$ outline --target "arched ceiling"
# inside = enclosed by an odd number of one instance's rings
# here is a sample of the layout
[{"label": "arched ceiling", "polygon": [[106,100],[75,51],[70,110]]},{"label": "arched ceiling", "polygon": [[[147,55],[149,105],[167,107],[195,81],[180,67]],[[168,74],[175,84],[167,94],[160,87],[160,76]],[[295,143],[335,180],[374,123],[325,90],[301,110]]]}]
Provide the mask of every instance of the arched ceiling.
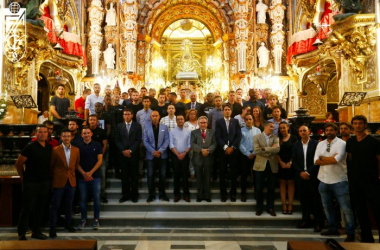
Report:
[{"label": "arched ceiling", "polygon": [[209,28],[215,38],[217,39],[227,33],[232,33],[234,29],[235,17],[231,7],[226,0],[219,1],[209,0],[148,0],[141,9],[138,19],[139,29],[140,34],[150,35],[154,39],[159,40],[165,29],[173,22],[180,19],[193,19],[203,23]]}]

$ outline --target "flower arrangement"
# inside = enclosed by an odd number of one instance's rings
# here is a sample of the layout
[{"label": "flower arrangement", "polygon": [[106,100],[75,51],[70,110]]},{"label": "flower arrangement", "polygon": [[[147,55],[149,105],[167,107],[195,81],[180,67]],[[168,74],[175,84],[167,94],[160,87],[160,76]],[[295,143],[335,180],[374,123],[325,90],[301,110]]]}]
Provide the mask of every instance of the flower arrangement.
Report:
[{"label": "flower arrangement", "polygon": [[5,116],[7,112],[7,94],[5,91],[5,93],[0,95],[1,96],[0,103],[0,120],[2,120]]}]

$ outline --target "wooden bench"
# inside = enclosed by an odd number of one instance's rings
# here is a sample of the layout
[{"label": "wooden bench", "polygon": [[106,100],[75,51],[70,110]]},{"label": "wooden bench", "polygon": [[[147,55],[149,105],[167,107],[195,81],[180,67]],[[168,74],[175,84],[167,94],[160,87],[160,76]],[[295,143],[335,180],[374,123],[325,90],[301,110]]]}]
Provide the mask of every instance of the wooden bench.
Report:
[{"label": "wooden bench", "polygon": [[65,249],[69,250],[73,249],[80,250],[97,250],[97,240],[46,240],[42,241],[0,241],[0,250],[22,250],[31,249],[35,250],[38,249],[61,250]]},{"label": "wooden bench", "polygon": [[[332,248],[328,246],[323,242],[310,242],[294,241],[290,241],[289,240],[287,249],[290,250],[332,250]],[[341,242],[339,243],[344,249],[349,250],[380,250],[380,244],[378,243],[358,243],[354,242],[350,243],[346,242]]]}]

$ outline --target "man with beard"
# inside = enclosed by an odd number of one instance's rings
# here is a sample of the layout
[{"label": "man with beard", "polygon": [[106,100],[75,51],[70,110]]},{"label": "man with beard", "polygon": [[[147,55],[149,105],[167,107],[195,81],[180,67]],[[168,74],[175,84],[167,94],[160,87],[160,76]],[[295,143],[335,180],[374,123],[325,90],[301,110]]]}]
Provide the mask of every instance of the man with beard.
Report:
[{"label": "man with beard", "polygon": [[68,112],[70,108],[70,101],[64,96],[65,92],[65,88],[64,85],[60,84],[57,88],[56,94],[51,100],[50,105],[50,109],[53,116],[53,122],[60,122],[60,121],[66,114],[66,112]]},{"label": "man with beard", "polygon": [[158,111],[160,116],[160,117],[164,117],[168,115],[167,111],[168,103],[166,103],[166,94],[164,92],[160,92],[158,98],[158,103],[154,110]]},{"label": "man with beard", "polygon": [[260,111],[263,111],[265,106],[264,105],[263,103],[256,99],[255,90],[253,89],[249,89],[249,92],[250,100],[245,103],[246,104],[250,106],[251,108],[252,109],[257,106],[262,110]]},{"label": "man with beard", "polygon": [[174,105],[175,109],[175,115],[181,114],[185,115],[187,110],[187,108],[185,104],[181,102],[177,101],[177,94],[175,92],[171,92],[169,95],[169,103],[173,105]]},{"label": "man with beard", "polygon": [[94,89],[94,94],[87,96],[85,104],[85,118],[86,122],[90,114],[95,114],[95,104],[98,102],[103,103],[104,99],[104,97],[100,95],[100,93],[101,87],[99,83],[95,83],[93,87]]},{"label": "man with beard", "polygon": [[[132,109],[133,113],[133,114],[137,114],[137,112],[144,108],[143,107],[142,103],[139,102],[139,94],[136,90],[132,92],[132,99],[133,101],[127,105],[126,106],[126,101],[123,102],[123,106],[127,108]],[[137,122],[136,117],[137,116],[133,116],[133,121]]]},{"label": "man with beard", "polygon": [[[200,106],[199,113],[199,117],[202,116],[207,116],[208,118],[209,113],[214,107],[214,102],[213,104],[214,99],[214,95],[212,93],[208,93],[206,96],[206,102]],[[209,124],[210,126],[210,123]]]}]

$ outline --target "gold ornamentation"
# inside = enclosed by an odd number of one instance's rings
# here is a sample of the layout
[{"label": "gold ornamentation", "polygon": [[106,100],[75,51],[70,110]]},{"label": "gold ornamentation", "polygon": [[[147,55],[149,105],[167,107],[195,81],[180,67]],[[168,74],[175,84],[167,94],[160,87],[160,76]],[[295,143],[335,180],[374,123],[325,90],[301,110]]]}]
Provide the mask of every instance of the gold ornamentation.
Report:
[{"label": "gold ornamentation", "polygon": [[306,86],[305,90],[308,94],[304,97],[302,97],[302,107],[309,110],[310,115],[324,115],[326,111],[326,97],[322,96],[319,90],[317,85],[311,84],[310,84]]}]

